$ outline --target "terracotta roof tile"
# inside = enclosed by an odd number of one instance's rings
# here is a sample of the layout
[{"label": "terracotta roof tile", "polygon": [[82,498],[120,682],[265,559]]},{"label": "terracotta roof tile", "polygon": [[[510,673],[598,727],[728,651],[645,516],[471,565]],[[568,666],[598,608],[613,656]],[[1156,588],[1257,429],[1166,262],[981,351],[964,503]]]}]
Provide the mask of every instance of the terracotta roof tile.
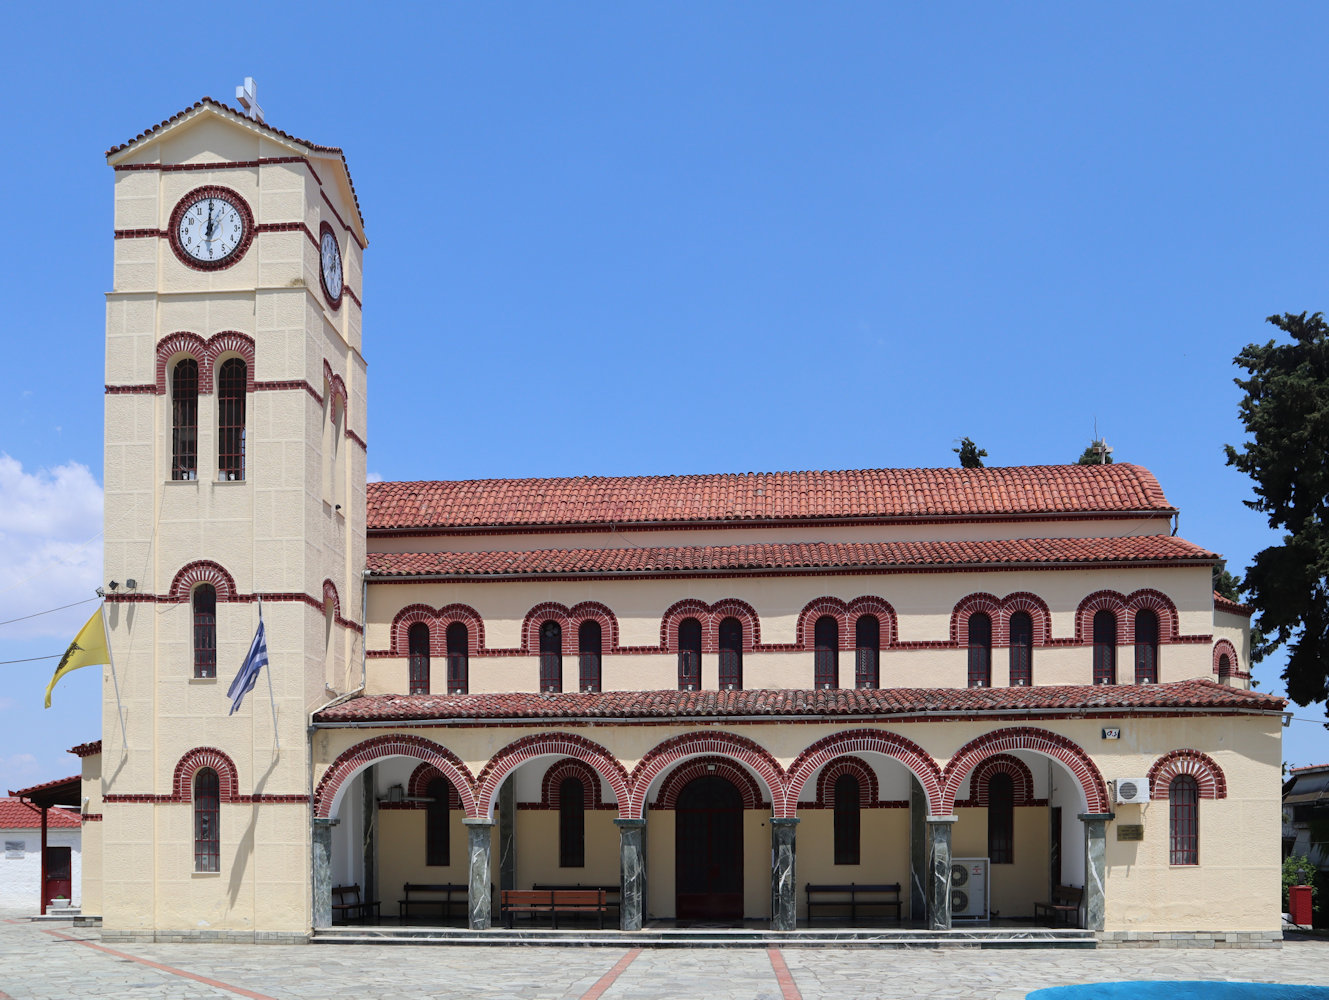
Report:
[{"label": "terracotta roof tile", "polygon": [[1183,539],[1162,534],[1105,538],[1076,538],[859,543],[762,543],[747,545],[467,552],[369,553],[368,568],[378,576],[565,576],[623,574],[641,575],[801,569],[872,569],[922,566],[1141,563],[1211,563],[1219,557]]},{"label": "terracotta roof tile", "polygon": [[97,740],[72,747],[68,752],[81,758],[102,753],[102,740]]},{"label": "terracotta roof tile", "polygon": [[[39,829],[41,825],[41,809],[15,798],[0,798],[0,829]],[[47,817],[47,828],[81,828],[81,819],[78,814],[62,807],[55,807],[48,810]]]},{"label": "terracotta roof tile", "polygon": [[109,148],[105,155],[109,157],[126,149],[206,105],[243,120],[247,123],[305,147],[314,152],[338,155],[341,159],[362,226],[363,216],[344,152],[340,147],[321,145],[298,137],[263,122],[255,121],[242,112],[210,97],[205,96],[199,101],[140,133],[136,137]]},{"label": "terracotta roof tile", "polygon": [[1215,591],[1213,595],[1215,610],[1238,615],[1249,617],[1255,612],[1253,607],[1229,599]]},{"label": "terracotta roof tile", "polygon": [[883,469],[676,476],[588,477],[543,479],[370,483],[368,489],[368,526],[370,530],[492,527],[518,525],[613,524],[899,518],[1147,511],[1167,514],[1174,511],[1156,480],[1148,470],[1127,463],[1104,466],[1052,466],[970,469]]},{"label": "terracotta roof tile", "polygon": [[315,722],[393,722],[426,720],[543,719],[622,719],[786,716],[894,716],[934,713],[1018,712],[1024,710],[1120,710],[1181,708],[1222,710],[1235,709],[1278,711],[1285,705],[1284,699],[1262,693],[1226,687],[1204,679],[1154,685],[1038,686],[1008,688],[908,688],[828,690],[658,691],[548,694],[526,693],[451,695],[384,695],[356,697],[315,715]]}]

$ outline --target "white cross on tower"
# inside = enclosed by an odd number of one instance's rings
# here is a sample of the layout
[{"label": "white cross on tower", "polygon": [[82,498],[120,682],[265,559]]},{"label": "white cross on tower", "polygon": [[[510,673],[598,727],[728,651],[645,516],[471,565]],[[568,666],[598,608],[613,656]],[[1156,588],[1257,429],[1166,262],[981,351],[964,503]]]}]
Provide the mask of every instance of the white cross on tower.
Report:
[{"label": "white cross on tower", "polygon": [[237,100],[246,113],[248,117],[260,123],[264,123],[264,116],[262,108],[258,104],[256,98],[256,85],[253,77],[246,77],[243,85],[236,88],[236,96]]}]

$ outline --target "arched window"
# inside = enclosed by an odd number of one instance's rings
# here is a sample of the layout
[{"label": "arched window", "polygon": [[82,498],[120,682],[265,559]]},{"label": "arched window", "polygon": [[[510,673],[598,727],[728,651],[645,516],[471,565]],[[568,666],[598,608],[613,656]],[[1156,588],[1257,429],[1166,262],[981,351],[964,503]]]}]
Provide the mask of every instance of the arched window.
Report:
[{"label": "arched window", "polygon": [[428,625],[421,621],[411,625],[408,632],[409,676],[409,695],[428,694],[430,690],[430,631]]},{"label": "arched window", "polygon": [[880,622],[876,616],[864,614],[858,617],[855,626],[856,655],[855,660],[855,686],[861,689],[876,689],[879,685]]},{"label": "arched window", "polygon": [[426,790],[426,795],[429,800],[426,804],[426,866],[450,866],[450,827],[449,804],[451,789],[448,781],[442,777],[437,777],[429,781]]},{"label": "arched window", "polygon": [[1171,844],[1170,861],[1171,865],[1198,865],[1198,784],[1192,775],[1180,775],[1173,778],[1169,786],[1169,803]]},{"label": "arched window", "polygon": [[172,405],[172,479],[177,481],[196,480],[197,474],[199,369],[197,361],[191,358],[185,358],[176,363],[172,375],[171,385]]},{"label": "arched window", "polygon": [[993,864],[1013,864],[1014,792],[1013,781],[1010,774],[998,772],[988,778],[988,856]]},{"label": "arched window", "polygon": [[584,833],[585,787],[580,779],[571,776],[562,780],[559,786],[559,847],[560,867],[584,868]]},{"label": "arched window", "polygon": [[192,596],[193,628],[194,678],[212,678],[216,676],[216,592],[213,586],[205,583],[196,587]]},{"label": "arched window", "polygon": [[678,690],[699,690],[701,685],[702,628],[698,619],[689,617],[682,620],[678,627]]},{"label": "arched window", "polygon": [[719,689],[724,690],[738,690],[742,688],[743,626],[739,619],[732,617],[727,617],[720,622],[718,631],[719,651]]},{"label": "arched window", "polygon": [[989,687],[991,683],[991,656],[992,626],[990,617],[986,613],[978,612],[971,615],[968,620],[968,687]]},{"label": "arched window", "polygon": [[601,688],[602,630],[598,621],[588,619],[581,623],[578,632],[579,668],[579,690],[586,692],[599,692]]},{"label": "arched window", "polygon": [[446,629],[445,635],[447,654],[447,689],[449,694],[464,694],[468,692],[469,676],[468,678],[469,639],[467,627],[461,622],[452,622]]},{"label": "arched window", "polygon": [[215,769],[204,767],[196,772],[193,782],[195,872],[219,872],[220,849],[219,826],[219,778]]},{"label": "arched window", "polygon": [[1100,610],[1095,615],[1093,621],[1093,684],[1116,684],[1116,651],[1117,623],[1115,613],[1105,610]]},{"label": "arched window", "polygon": [[562,692],[562,633],[561,626],[553,620],[542,623],[539,636],[540,656],[540,692]]},{"label": "arched window", "polygon": [[833,616],[825,615],[817,619],[814,626],[814,686],[818,689],[832,689],[839,688],[838,661],[839,630],[837,621]]},{"label": "arched window", "polygon": [[1032,647],[1033,630],[1031,616],[1025,612],[1015,612],[1009,620],[1010,686],[1026,686],[1032,684]]},{"label": "arched window", "polygon": [[247,364],[239,358],[230,358],[221,365],[218,377],[218,478],[223,481],[245,480],[245,439]]},{"label": "arched window", "polygon": [[860,861],[860,783],[856,776],[845,773],[836,778],[834,789],[834,865],[858,865]]},{"label": "arched window", "polygon": [[1220,681],[1226,681],[1231,679],[1231,658],[1225,653],[1220,655],[1218,663],[1218,676]]},{"label": "arched window", "polygon": [[1143,609],[1137,612],[1135,619],[1135,684],[1158,683],[1158,663],[1159,621],[1155,611]]}]

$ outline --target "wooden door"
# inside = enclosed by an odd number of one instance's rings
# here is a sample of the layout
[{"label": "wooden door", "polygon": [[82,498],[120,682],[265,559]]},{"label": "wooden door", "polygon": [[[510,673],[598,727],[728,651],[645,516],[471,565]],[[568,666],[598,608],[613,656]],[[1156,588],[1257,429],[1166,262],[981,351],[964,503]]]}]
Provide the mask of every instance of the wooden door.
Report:
[{"label": "wooden door", "polygon": [[47,846],[46,851],[46,884],[44,888],[43,905],[47,905],[57,897],[72,899],[72,881],[71,848],[67,846]]},{"label": "wooden door", "polygon": [[737,922],[743,919],[743,813],[741,793],[728,780],[714,776],[704,776],[689,782],[679,793],[676,808],[676,913],[678,920]]}]

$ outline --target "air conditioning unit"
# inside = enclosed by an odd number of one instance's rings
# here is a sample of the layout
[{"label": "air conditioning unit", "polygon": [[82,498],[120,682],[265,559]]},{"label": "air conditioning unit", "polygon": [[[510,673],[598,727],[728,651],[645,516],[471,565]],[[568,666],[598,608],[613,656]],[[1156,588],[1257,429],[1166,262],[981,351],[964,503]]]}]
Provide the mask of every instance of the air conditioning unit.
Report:
[{"label": "air conditioning unit", "polygon": [[989,888],[989,860],[985,858],[953,858],[951,873],[951,907],[953,919],[964,919],[983,920],[988,918]]},{"label": "air conditioning unit", "polygon": [[1126,778],[1118,779],[1115,783],[1116,792],[1115,797],[1116,803],[1121,804],[1147,803],[1151,799],[1148,777],[1139,778]]}]

